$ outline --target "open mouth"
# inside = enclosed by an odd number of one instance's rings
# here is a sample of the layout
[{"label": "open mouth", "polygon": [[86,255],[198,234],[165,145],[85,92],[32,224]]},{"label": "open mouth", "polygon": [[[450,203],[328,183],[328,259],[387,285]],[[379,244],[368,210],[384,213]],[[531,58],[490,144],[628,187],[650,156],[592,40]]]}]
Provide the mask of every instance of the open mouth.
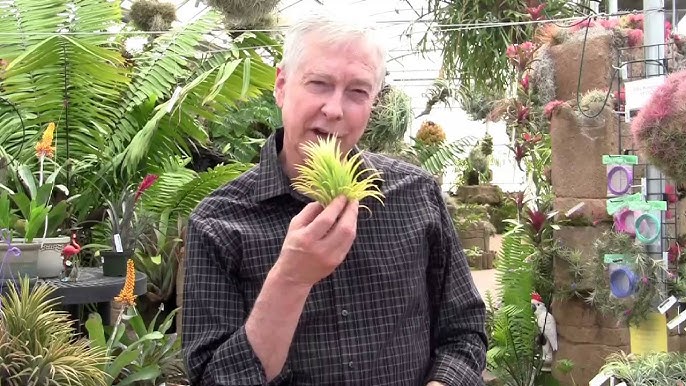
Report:
[{"label": "open mouth", "polygon": [[331,134],[325,131],[316,128],[312,131],[319,137],[325,138],[327,137],[331,135]]}]

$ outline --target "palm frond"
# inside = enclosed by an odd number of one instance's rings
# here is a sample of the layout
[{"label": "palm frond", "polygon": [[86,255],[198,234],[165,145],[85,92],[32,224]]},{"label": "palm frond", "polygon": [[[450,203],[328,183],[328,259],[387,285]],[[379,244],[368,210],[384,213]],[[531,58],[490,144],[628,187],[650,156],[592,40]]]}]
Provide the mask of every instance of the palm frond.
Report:
[{"label": "palm frond", "polygon": [[205,172],[197,173],[188,169],[182,169],[161,174],[155,184],[147,191],[143,200],[143,204],[146,209],[156,213],[162,213],[169,210],[175,216],[187,216],[201,200],[215,190],[234,179],[247,170],[251,165],[235,163],[227,165],[218,166]]}]

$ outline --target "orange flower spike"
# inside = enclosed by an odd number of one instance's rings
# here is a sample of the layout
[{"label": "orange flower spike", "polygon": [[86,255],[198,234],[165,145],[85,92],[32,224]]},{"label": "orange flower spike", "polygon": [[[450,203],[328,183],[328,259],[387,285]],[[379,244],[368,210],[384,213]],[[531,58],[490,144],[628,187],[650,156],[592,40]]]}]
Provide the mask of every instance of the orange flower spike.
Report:
[{"label": "orange flower spike", "polygon": [[125,305],[135,306],[135,301],[136,297],[134,293],[135,281],[135,268],[133,259],[128,259],[127,264],[127,271],[124,285],[119,295],[114,298],[115,302],[121,303]]},{"label": "orange flower spike", "polygon": [[37,157],[53,157],[55,149],[55,147],[51,146],[53,141],[54,137],[55,124],[51,121],[48,126],[44,132],[41,140],[37,143],[35,148]]}]

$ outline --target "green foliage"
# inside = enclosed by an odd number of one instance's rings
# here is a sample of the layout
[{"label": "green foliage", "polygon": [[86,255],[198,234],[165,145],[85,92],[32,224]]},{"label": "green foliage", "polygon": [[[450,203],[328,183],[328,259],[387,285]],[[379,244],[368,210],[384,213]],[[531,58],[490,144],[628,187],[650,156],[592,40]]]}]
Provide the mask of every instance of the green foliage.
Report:
[{"label": "green foliage", "polygon": [[181,340],[177,334],[166,334],[178,309],[168,314],[156,329],[157,319],[159,312],[147,326],[134,307],[125,306],[120,312],[119,316],[113,327],[104,327],[100,315],[96,313],[90,314],[86,324],[89,339],[92,346],[101,350],[106,350],[107,354],[111,359],[99,367],[110,376],[110,382],[106,385],[125,385],[154,386],[166,382],[180,381],[184,376],[184,372],[181,351]]},{"label": "green foliage", "polygon": [[614,375],[618,382],[622,381],[632,386],[675,385],[680,385],[686,382],[686,354],[674,352],[667,353],[663,352],[659,352],[644,354],[628,354],[621,352],[619,353],[613,353],[608,356],[605,364],[600,371],[609,373]]},{"label": "green foliage", "polygon": [[499,205],[488,205],[488,212],[490,220],[495,229],[497,234],[503,234],[506,230],[508,223],[504,220],[516,220],[518,217],[518,209],[513,198],[507,195],[505,195]]},{"label": "green foliage", "polygon": [[492,372],[508,385],[519,386],[529,386],[538,377],[542,363],[540,356],[540,348],[536,342],[538,331],[530,301],[531,294],[534,290],[534,273],[527,259],[534,252],[534,248],[526,241],[526,236],[521,226],[515,226],[504,236],[502,246],[496,266],[496,276],[500,289],[500,297],[502,305],[494,314],[492,325],[491,346],[487,354],[488,366]]},{"label": "green foliage", "polygon": [[[207,145],[209,138],[205,126],[222,122],[237,101],[257,96],[272,88],[275,74],[267,56],[279,57],[279,43],[269,35],[262,33],[233,34],[230,41],[211,37],[213,42],[208,41],[208,32],[223,29],[221,16],[215,12],[209,12],[189,23],[175,27],[164,33],[149,36],[141,54],[122,56],[129,28],[122,35],[99,33],[120,23],[122,18],[119,0],[104,3],[94,0],[60,1],[22,0],[18,1],[0,0],[0,34],[4,35],[0,56],[8,64],[0,76],[0,95],[18,109],[0,102],[0,154],[10,154],[21,163],[34,157],[33,143],[39,138],[39,129],[49,122],[56,122],[56,162],[61,165],[70,157],[69,187],[86,187],[74,208],[74,218],[82,220],[100,208],[98,190],[120,189],[129,181],[139,178],[168,161],[170,157],[189,157],[194,147]],[[59,30],[83,34],[50,34]],[[258,52],[255,46],[268,47]]]},{"label": "green foliage", "polygon": [[19,236],[23,237],[26,242],[32,242],[35,237],[42,236],[44,232],[47,237],[54,237],[64,233],[60,228],[68,217],[68,206],[72,200],[77,199],[77,195],[62,200],[57,203],[53,203],[53,196],[56,186],[63,191],[65,189],[56,185],[56,179],[63,169],[56,164],[54,170],[45,177],[44,181],[40,181],[40,177],[35,176],[26,163],[9,168],[10,180],[14,182],[14,189],[1,183],[0,189],[8,193],[14,205],[12,212],[16,209],[19,215],[19,219],[14,219],[8,223],[6,218],[3,222]]},{"label": "green foliage", "polygon": [[381,152],[397,150],[412,122],[412,108],[411,99],[405,92],[398,88],[387,84],[380,92],[374,106],[367,126],[359,142],[361,148],[374,152]]},{"label": "green foliage", "polygon": [[91,347],[87,339],[75,339],[69,313],[55,310],[59,302],[53,295],[54,289],[46,284],[38,284],[30,287],[29,278],[21,278],[18,289],[14,282],[9,282],[8,292],[0,297],[0,378],[2,384],[12,386],[37,385],[67,385],[102,386],[107,385],[107,374],[101,370],[101,366],[107,362],[107,353],[100,347]]},{"label": "green foliage", "polygon": [[473,140],[470,136],[447,143],[443,143],[439,145],[426,145],[416,140],[411,147],[405,149],[400,153],[409,158],[416,160],[416,163],[429,172],[433,174],[438,175],[444,172],[448,168],[456,165],[462,160],[465,155],[465,149],[472,145]]},{"label": "green foliage", "polygon": [[143,207],[148,211],[159,214],[168,213],[172,222],[179,217],[187,217],[199,202],[213,191],[237,177],[248,169],[251,165],[235,163],[226,165],[221,165],[200,173],[188,169],[180,168],[168,171],[160,175],[157,181],[146,193],[142,200]]},{"label": "green foliage", "polygon": [[209,128],[210,138],[213,146],[232,160],[243,163],[257,163],[259,159],[259,152],[266,138],[282,125],[281,112],[275,103],[273,93],[265,92],[260,96],[236,103],[236,105],[230,108],[221,123],[212,123]]}]

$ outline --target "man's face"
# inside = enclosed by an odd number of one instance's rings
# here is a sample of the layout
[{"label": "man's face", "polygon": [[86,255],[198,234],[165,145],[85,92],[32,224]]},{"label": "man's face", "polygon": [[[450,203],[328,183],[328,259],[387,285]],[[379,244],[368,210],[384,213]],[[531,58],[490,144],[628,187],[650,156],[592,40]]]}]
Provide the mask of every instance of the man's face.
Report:
[{"label": "man's face", "polygon": [[286,171],[292,171],[292,165],[302,163],[304,157],[300,146],[308,141],[316,141],[318,136],[325,137],[330,134],[337,134],[343,155],[354,147],[366,128],[377,91],[377,60],[369,45],[361,42],[328,46],[310,38],[297,67],[278,72],[275,88],[276,103],[281,108],[284,127],[284,141],[282,158],[285,162]]}]

